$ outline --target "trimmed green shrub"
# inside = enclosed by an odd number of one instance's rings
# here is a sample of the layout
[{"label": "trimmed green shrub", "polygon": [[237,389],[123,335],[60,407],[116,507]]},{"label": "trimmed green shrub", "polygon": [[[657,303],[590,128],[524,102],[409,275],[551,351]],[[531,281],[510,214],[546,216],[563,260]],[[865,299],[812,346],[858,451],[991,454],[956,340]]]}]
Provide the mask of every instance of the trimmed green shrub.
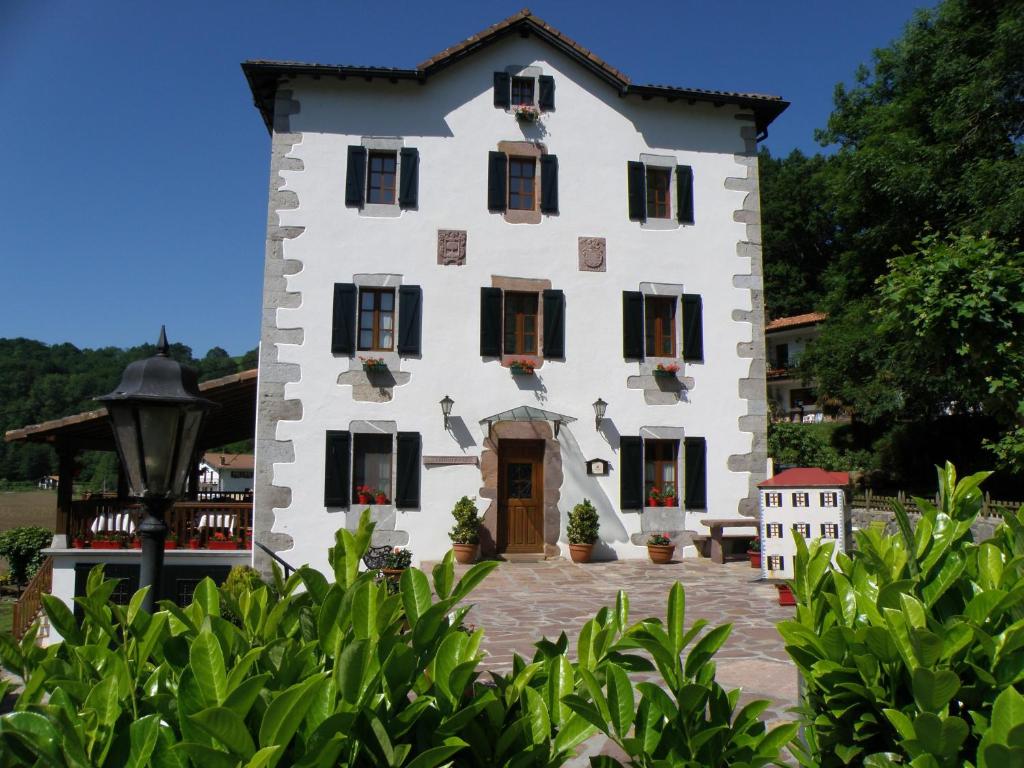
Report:
[{"label": "trimmed green shrub", "polygon": [[796,617],[778,625],[804,681],[801,710],[807,747],[793,747],[802,765],[829,768],[846,765],[993,768],[1024,764],[1024,699],[1015,688],[1024,682],[1024,509],[1007,519],[990,541],[974,543],[970,529],[983,504],[979,486],[989,473],[976,474],[957,481],[954,467],[948,463],[939,472],[940,503],[936,506],[925,499],[914,499],[922,514],[914,530],[902,505],[895,508],[899,534],[888,537],[873,529],[858,531],[856,552],[838,556],[838,571],[828,568],[832,545],[805,545],[799,537],[794,592],[797,602]]},{"label": "trimmed green shrub", "polygon": [[568,513],[567,538],[570,544],[594,544],[599,538],[599,524],[598,513],[589,499],[584,499],[582,503],[578,504]]},{"label": "trimmed green shrub", "polygon": [[49,547],[53,539],[53,532],[40,526],[23,526],[0,532],[0,555],[6,558],[10,568],[11,580],[17,584],[24,584],[33,576],[43,562],[42,550]]},{"label": "trimmed green shrub", "polygon": [[479,540],[479,530],[481,522],[474,499],[464,496],[454,506],[452,514],[456,522],[449,532],[450,541],[457,544],[477,544]]}]

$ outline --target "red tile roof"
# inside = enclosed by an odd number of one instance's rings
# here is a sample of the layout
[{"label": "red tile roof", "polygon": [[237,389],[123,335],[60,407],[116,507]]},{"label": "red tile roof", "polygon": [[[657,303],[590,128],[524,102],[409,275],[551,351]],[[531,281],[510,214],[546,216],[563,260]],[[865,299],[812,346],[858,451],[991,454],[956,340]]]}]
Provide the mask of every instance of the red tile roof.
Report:
[{"label": "red tile roof", "polygon": [[203,457],[203,461],[216,469],[254,470],[254,454],[230,454],[219,452],[206,452]]},{"label": "red tile roof", "polygon": [[785,470],[777,475],[758,484],[758,487],[784,487],[789,488],[812,487],[841,487],[849,484],[849,474],[845,472],[833,472],[824,470],[820,468],[794,468]]},{"label": "red tile roof", "polygon": [[824,321],[828,317],[827,313],[819,312],[813,312],[799,315],[774,319],[766,324],[765,331],[770,331],[815,324]]}]

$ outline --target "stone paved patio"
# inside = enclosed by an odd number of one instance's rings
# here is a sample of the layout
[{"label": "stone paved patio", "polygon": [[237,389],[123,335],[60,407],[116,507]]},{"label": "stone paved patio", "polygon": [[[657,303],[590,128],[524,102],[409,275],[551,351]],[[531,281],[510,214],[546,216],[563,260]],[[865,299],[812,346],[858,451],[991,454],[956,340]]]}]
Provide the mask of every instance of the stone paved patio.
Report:
[{"label": "stone paved patio", "polygon": [[[772,702],[765,716],[770,724],[794,718],[785,710],[797,704],[797,673],[784,651],[783,642],[773,625],[793,615],[793,608],[778,606],[776,588],[759,580],[759,573],[741,561],[718,565],[703,559],[689,559],[659,566],[645,561],[622,561],[577,565],[560,559],[534,563],[502,563],[469,597],[473,607],[466,620],[485,629],[484,649],[489,655],[483,667],[497,671],[509,671],[514,651],[528,658],[533,655],[533,643],[543,635],[554,640],[563,629],[568,634],[572,653],[580,627],[603,605],[613,605],[617,591],[624,588],[630,596],[630,622],[652,616],[664,619],[668,591],[674,582],[681,581],[686,589],[686,625],[701,617],[713,626],[731,622],[734,631],[716,657],[718,681],[727,688],[742,688],[744,701],[760,697]],[[584,754],[571,764],[588,765],[584,757],[610,749],[602,737],[587,743]]]}]

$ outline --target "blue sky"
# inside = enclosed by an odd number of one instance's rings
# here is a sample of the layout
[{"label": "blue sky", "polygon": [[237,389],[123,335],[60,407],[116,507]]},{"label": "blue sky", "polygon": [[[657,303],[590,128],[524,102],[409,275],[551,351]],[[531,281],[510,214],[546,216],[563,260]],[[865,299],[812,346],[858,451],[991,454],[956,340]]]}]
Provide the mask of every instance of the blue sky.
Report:
[{"label": "blue sky", "polygon": [[[423,3],[184,0],[163,3],[120,0],[0,0],[0,128],[6,172],[0,195],[3,224],[0,258],[5,287],[0,304],[0,337],[26,337],[84,347],[127,346],[154,340],[163,322],[171,339],[190,345],[198,356],[216,344],[237,355],[258,344],[270,140],[253,104],[238,63],[255,58],[409,67],[522,8],[522,4],[483,0]],[[934,0],[785,0],[651,1],[642,5],[546,0],[531,4],[532,11],[639,82],[778,94],[793,104],[772,127],[766,144],[776,154],[817,151],[812,132],[826,123],[836,82],[851,80],[857,65],[898,36],[916,8],[934,6]]]}]

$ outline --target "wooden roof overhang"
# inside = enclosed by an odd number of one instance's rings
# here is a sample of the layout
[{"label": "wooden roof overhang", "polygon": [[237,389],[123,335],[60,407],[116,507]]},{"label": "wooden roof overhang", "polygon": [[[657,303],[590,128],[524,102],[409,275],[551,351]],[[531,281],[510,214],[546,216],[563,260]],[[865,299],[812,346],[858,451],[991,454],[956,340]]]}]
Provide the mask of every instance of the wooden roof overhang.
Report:
[{"label": "wooden roof overhang", "polygon": [[536,36],[578,63],[617,90],[620,96],[637,95],[646,100],[656,97],[665,98],[668,102],[683,101],[689,104],[708,102],[718,106],[734,104],[753,112],[759,136],[765,136],[770,123],[789,106],[789,102],[772,95],[720,91],[649,84],[633,84],[628,76],[532,13],[526,9],[444,50],[412,69],[257,60],[246,61],[241,65],[268,132],[273,133],[274,103],[278,86],[282,81],[299,76],[345,80],[351,77],[366,80],[385,79],[392,83],[402,80],[412,80],[424,84],[429,77],[470,56],[508,35]]},{"label": "wooden roof overhang", "polygon": [[[254,437],[255,432],[257,368],[199,384],[200,393],[219,405],[209,415],[199,441],[198,449],[203,450]],[[49,444],[55,447],[85,450],[116,451],[116,447],[106,410],[99,409],[8,431],[4,435],[5,442],[28,442]]]}]

